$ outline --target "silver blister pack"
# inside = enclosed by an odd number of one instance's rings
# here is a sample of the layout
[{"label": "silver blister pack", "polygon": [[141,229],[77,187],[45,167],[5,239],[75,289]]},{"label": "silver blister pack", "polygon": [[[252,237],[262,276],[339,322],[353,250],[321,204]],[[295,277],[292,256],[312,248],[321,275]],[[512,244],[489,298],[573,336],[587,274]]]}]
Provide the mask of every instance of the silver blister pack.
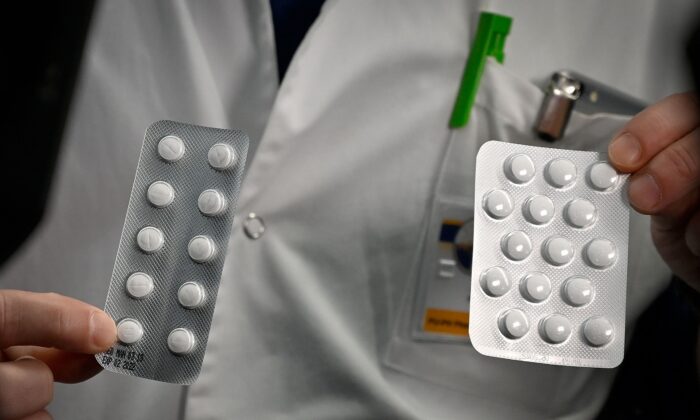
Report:
[{"label": "silver blister pack", "polygon": [[477,156],[476,169],[470,336],[475,349],[485,355],[548,364],[589,367],[612,368],[621,363],[624,353],[629,210],[627,199],[627,175],[619,174],[605,161],[607,157],[597,152],[562,150],[491,141],[482,146]]},{"label": "silver blister pack", "polygon": [[180,384],[192,384],[198,376],[204,356],[236,205],[244,170],[249,141],[242,131],[210,128],[169,121],[157,121],[147,129],[139,160],[104,310],[117,322],[118,342],[111,348],[95,357],[106,370],[154,380]]}]

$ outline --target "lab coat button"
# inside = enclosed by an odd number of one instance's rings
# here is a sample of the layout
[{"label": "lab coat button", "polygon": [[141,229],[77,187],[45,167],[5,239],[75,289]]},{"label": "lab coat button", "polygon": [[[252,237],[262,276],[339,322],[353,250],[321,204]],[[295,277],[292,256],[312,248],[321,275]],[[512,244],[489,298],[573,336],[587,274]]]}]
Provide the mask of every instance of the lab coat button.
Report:
[{"label": "lab coat button", "polygon": [[259,239],[264,233],[266,229],[263,219],[259,217],[256,213],[250,212],[243,224],[243,228],[246,235],[251,239]]}]

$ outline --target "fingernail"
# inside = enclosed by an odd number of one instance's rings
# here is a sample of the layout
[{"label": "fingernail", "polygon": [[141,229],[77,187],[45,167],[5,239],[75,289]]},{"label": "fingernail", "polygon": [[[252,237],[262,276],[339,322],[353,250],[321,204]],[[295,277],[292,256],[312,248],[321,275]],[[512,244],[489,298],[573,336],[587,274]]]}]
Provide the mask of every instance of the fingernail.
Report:
[{"label": "fingernail", "polygon": [[630,201],[637,209],[649,211],[653,210],[655,207],[661,200],[661,192],[654,178],[651,174],[645,174],[633,178],[629,186],[629,195]]},{"label": "fingernail", "polygon": [[611,160],[615,163],[624,166],[633,166],[637,163],[641,156],[641,147],[640,143],[636,137],[629,133],[625,133],[613,139],[609,147],[609,155]]},{"label": "fingernail", "polygon": [[94,311],[90,318],[90,324],[89,324],[91,339],[94,346],[100,349],[105,349],[112,345],[116,340],[116,327],[114,321],[105,313],[101,311]]}]

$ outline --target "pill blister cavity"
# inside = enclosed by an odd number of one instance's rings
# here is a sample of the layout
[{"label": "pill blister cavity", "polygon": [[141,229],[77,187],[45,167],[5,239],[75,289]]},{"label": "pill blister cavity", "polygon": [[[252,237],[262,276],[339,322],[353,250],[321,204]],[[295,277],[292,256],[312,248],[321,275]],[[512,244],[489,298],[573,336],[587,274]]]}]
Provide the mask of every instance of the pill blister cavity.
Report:
[{"label": "pill blister cavity", "polygon": [[120,321],[117,325],[117,337],[120,342],[127,345],[136,343],[142,338],[144,333],[143,328],[140,322],[134,319],[130,318],[125,318]]},{"label": "pill blister cavity", "polygon": [[540,333],[543,339],[548,342],[554,344],[558,344],[567,340],[571,334],[572,328],[571,322],[565,317],[558,314],[553,314],[542,320],[540,327]]},{"label": "pill blister cavity", "polygon": [[205,291],[201,284],[194,282],[187,282],[182,284],[178,290],[178,302],[184,307],[188,309],[193,309],[201,306],[205,300]]},{"label": "pill blister cavity", "polygon": [[579,198],[571,201],[566,205],[564,213],[565,217],[564,217],[568,224],[576,228],[585,228],[593,225],[597,217],[597,211],[595,205],[589,200]]},{"label": "pill blister cavity", "polygon": [[508,193],[502,190],[492,190],[485,197],[483,204],[484,209],[488,215],[496,219],[502,219],[510,215],[513,209],[513,203],[512,199]]},{"label": "pill blister cavity", "polygon": [[198,235],[191,239],[188,245],[188,252],[190,257],[196,262],[203,263],[210,261],[216,256],[216,248],[214,242],[208,236]]},{"label": "pill blister cavity", "polygon": [[157,147],[159,156],[164,160],[168,162],[175,162],[179,160],[184,156],[185,150],[185,146],[183,141],[178,137],[170,135],[162,138],[159,142]]},{"label": "pill blister cavity", "polygon": [[542,248],[543,256],[549,263],[555,266],[562,266],[567,264],[574,258],[574,250],[571,241],[561,236],[553,236],[546,240]]},{"label": "pill blister cavity", "polygon": [[484,292],[490,296],[495,297],[503,296],[511,287],[511,281],[507,273],[500,267],[491,267],[482,273],[480,281]]},{"label": "pill blister cavity", "polygon": [[185,328],[176,328],[169,333],[167,340],[168,347],[171,352],[177,355],[185,355],[191,353],[194,348],[196,343],[195,338],[192,332]]},{"label": "pill blister cavity", "polygon": [[227,203],[222,193],[214,189],[209,189],[204,191],[199,195],[198,202],[198,208],[204,215],[211,216],[216,216],[221,214],[227,209]]},{"label": "pill blister cavity", "polygon": [[504,236],[501,242],[501,247],[506,257],[514,261],[519,261],[523,260],[529,256],[532,250],[532,244],[530,238],[522,231],[514,231]]},{"label": "pill blister cavity", "polygon": [[520,309],[508,309],[498,318],[498,325],[499,329],[504,336],[511,339],[518,339],[524,336],[529,331],[529,321],[526,315]]},{"label": "pill blister cavity", "polygon": [[578,276],[574,276],[566,280],[562,289],[562,296],[565,302],[572,306],[579,307],[584,306],[590,303],[594,296],[594,290],[591,281],[587,278]]},{"label": "pill blister cavity", "polygon": [[594,239],[585,247],[585,260],[592,266],[599,269],[604,269],[610,267],[615,263],[617,256],[616,248],[612,242],[606,239]]},{"label": "pill blister cavity", "polygon": [[165,241],[164,236],[161,230],[154,227],[145,227],[140,230],[137,235],[137,242],[138,246],[143,252],[147,253],[151,253],[155,252],[159,250],[163,247]]},{"label": "pill blister cavity", "polygon": [[147,190],[147,198],[150,203],[155,207],[161,208],[169,206],[173,202],[175,195],[173,187],[169,183],[162,181],[156,181],[149,186]]},{"label": "pill blister cavity", "polygon": [[223,143],[218,143],[211,147],[208,153],[208,160],[210,165],[217,170],[225,170],[233,167],[237,159],[236,153],[230,145]]},{"label": "pill blister cavity", "polygon": [[150,295],[154,288],[154,282],[151,276],[142,272],[137,272],[130,275],[127,279],[125,286],[127,292],[132,298],[141,299]]},{"label": "pill blister cavity", "polygon": [[531,197],[525,202],[523,210],[525,218],[532,223],[538,225],[542,225],[548,223],[553,218],[554,212],[554,205],[551,199],[545,196],[539,195]]},{"label": "pill blister cavity", "polygon": [[599,191],[605,191],[612,190],[618,182],[619,175],[615,169],[606,162],[599,162],[592,164],[589,170],[588,177],[589,182],[593,188]]},{"label": "pill blister cavity", "polygon": [[560,158],[552,161],[548,164],[545,170],[545,177],[549,184],[556,188],[565,188],[571,185],[575,182],[577,173],[576,165],[568,159]]},{"label": "pill blister cavity", "polygon": [[530,181],[535,176],[535,167],[531,158],[524,154],[517,154],[510,157],[505,163],[504,171],[508,179],[517,184],[524,184]]},{"label": "pill blister cavity", "polygon": [[593,317],[586,321],[583,328],[583,334],[585,339],[591,346],[598,347],[604,346],[612,341],[614,333],[613,327],[610,321],[603,317]]},{"label": "pill blister cavity", "polygon": [[526,274],[526,276],[522,279],[520,286],[520,292],[525,299],[533,303],[540,303],[547,299],[551,293],[551,283],[549,278],[545,274],[537,272]]}]

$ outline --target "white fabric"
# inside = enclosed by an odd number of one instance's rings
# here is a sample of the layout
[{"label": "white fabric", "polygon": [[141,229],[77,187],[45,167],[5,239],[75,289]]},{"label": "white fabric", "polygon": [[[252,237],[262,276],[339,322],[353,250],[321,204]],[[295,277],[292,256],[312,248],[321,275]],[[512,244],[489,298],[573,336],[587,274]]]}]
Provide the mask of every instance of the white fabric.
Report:
[{"label": "white fabric", "polygon": [[[273,35],[267,2],[132,2],[101,3],[93,25],[80,84],[62,152],[46,221],[2,273],[0,287],[61,292],[102,307],[120,234],[143,132],[151,121],[167,118],[205,125],[244,128],[259,147],[251,163],[239,205],[240,216],[254,211],[264,219],[267,231],[255,242],[242,234],[239,215],[231,240],[205,363],[199,380],[186,394],[178,387],[104,373],[80,386],[59,386],[51,410],[57,418],[358,418],[526,418],[591,416],[603,401],[614,371],[584,370],[562,375],[556,368],[471,356],[471,365],[489,367],[475,370],[467,392],[386,367],[380,362],[390,341],[419,241],[427,202],[448,137],[447,124],[480,8],[506,13],[515,18],[506,51],[506,70],[490,66],[487,75],[517,88],[506,96],[493,80],[479,96],[497,105],[493,115],[513,115],[519,127],[527,127],[535,102],[522,107],[521,101],[538,93],[526,80],[542,79],[557,68],[571,68],[650,101],[683,87],[679,42],[690,1],[676,7],[660,1],[594,2],[558,1],[517,2],[329,1],[298,50],[281,87],[277,90]],[[647,265],[630,266],[630,278],[645,281],[630,288],[628,314],[635,319],[665,282],[668,274],[650,245],[645,219],[640,219],[634,238]],[[557,396],[541,395],[529,404],[510,398],[526,387],[532,395],[552,377],[559,378]],[[504,128],[486,120],[497,134]]]}]

